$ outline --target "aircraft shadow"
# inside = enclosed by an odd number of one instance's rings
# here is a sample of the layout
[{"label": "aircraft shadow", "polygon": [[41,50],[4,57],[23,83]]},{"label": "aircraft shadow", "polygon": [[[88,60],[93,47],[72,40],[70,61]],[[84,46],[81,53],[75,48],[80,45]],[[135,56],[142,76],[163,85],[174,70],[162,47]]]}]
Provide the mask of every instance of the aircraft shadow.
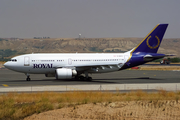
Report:
[{"label": "aircraft shadow", "polygon": [[28,82],[26,83],[33,81],[34,82],[47,81],[54,81],[50,79],[37,80],[34,80],[34,79],[30,81],[22,80],[13,80],[7,81],[9,80],[4,81],[0,81],[1,82]]},{"label": "aircraft shadow", "polygon": [[[75,84],[86,84],[84,83],[88,84],[99,83],[116,83],[118,82],[106,81],[98,81],[95,79],[94,79],[91,81],[83,80],[69,79],[67,80],[55,80],[52,82],[59,82],[60,84],[60,82],[64,83],[62,82],[67,83],[72,83],[72,85]],[[102,78],[102,80],[103,80],[103,79]]]},{"label": "aircraft shadow", "polygon": [[[92,81],[80,80],[70,79],[72,80],[55,80],[52,82],[67,82],[65,83],[74,82],[78,82],[76,83],[72,83],[74,84],[85,83],[90,84],[97,83],[95,84],[100,83],[102,83],[107,84],[105,83],[114,84],[119,83],[117,84],[123,83],[121,82],[125,80],[129,81],[128,80],[130,81],[135,80],[136,82],[133,81],[132,83],[143,83],[142,81],[136,81],[139,80],[144,80],[147,82],[143,82],[146,83],[148,82],[147,80],[150,80],[149,82],[149,84],[150,83],[154,83],[152,82],[150,82],[152,79],[154,81],[158,80],[156,81],[162,81],[163,79],[152,78],[146,77],[140,77],[136,78],[116,78],[110,79],[112,78],[104,79],[93,79]],[[131,82],[126,82],[129,83]]]},{"label": "aircraft shadow", "polygon": [[105,79],[92,79],[95,80],[121,80],[119,81],[124,80],[138,80],[136,79],[144,80],[142,79],[147,80],[165,80],[163,79],[154,78],[146,77],[139,77],[137,78],[117,78],[109,79],[111,78]]},{"label": "aircraft shadow", "polygon": [[[93,79],[92,81],[80,80],[73,79],[65,80],[66,79],[62,80],[50,79],[34,80],[29,81],[23,80],[18,80],[4,81],[0,81],[1,82],[17,82],[17,84],[26,85],[33,85],[31,84],[40,85],[80,85],[85,84],[83,85],[88,84],[88,85],[93,84],[122,84],[129,83],[127,84],[134,83],[155,83],[153,82],[158,83],[154,81],[161,81],[160,84],[162,81],[163,79],[152,78],[146,77],[139,77],[137,78],[114,78],[110,79],[112,78],[104,79]],[[123,82],[126,81],[128,82]],[[143,80],[145,81],[142,81]]]}]

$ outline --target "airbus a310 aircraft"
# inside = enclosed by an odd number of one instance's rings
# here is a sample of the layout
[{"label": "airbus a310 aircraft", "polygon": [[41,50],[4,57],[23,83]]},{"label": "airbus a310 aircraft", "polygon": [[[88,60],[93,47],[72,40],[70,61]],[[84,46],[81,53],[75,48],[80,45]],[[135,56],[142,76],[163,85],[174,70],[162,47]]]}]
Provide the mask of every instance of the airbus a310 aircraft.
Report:
[{"label": "airbus a310 aircraft", "polygon": [[[27,54],[14,57],[9,61],[4,64],[5,67],[11,70],[19,72],[25,73],[27,77],[26,81],[30,81],[30,74],[45,74],[46,77],[56,77],[56,79],[70,79],[74,78],[78,80],[92,80],[92,78],[88,76],[89,73],[93,74],[94,73],[102,73],[118,71],[136,66],[167,56],[168,55],[162,54],[158,54],[157,51],[163,38],[165,32],[167,28],[168,24],[158,24],[136,47],[129,51],[124,53],[100,53],[102,54],[96,53],[74,53],[64,54],[56,53],[52,54],[48,53],[41,54],[43,53],[33,54]],[[86,76],[82,76],[83,73]]]}]

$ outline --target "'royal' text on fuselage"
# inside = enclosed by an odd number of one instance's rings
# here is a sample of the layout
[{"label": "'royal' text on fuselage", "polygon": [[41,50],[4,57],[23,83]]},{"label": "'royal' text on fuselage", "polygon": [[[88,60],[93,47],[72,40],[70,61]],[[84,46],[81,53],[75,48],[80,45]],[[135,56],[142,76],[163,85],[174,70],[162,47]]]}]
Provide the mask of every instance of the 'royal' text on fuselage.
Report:
[{"label": "'royal' text on fuselage", "polygon": [[33,68],[52,68],[53,64],[33,64]]}]

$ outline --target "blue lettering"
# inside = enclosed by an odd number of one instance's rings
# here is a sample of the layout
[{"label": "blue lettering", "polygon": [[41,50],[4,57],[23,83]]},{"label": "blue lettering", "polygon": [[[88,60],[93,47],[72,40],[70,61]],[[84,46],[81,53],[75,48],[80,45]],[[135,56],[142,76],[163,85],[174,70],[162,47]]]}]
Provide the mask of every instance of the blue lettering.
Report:
[{"label": "blue lettering", "polygon": [[46,64],[42,64],[42,67],[40,68],[46,68]]},{"label": "blue lettering", "polygon": [[33,68],[52,68],[53,64],[33,64]]},{"label": "blue lettering", "polygon": [[48,69],[49,68],[52,68],[52,64],[47,64]]},{"label": "blue lettering", "polygon": [[33,68],[38,68],[38,65],[37,64],[33,64]]}]

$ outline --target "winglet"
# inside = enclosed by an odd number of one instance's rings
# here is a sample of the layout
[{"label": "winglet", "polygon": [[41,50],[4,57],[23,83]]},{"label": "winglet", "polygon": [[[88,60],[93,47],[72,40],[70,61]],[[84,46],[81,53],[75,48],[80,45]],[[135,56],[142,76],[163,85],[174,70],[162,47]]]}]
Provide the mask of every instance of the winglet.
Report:
[{"label": "winglet", "polygon": [[168,24],[158,24],[143,40],[141,42],[132,52],[132,53],[141,52],[153,53],[157,53],[157,51],[159,47],[164,35],[167,28]]}]

